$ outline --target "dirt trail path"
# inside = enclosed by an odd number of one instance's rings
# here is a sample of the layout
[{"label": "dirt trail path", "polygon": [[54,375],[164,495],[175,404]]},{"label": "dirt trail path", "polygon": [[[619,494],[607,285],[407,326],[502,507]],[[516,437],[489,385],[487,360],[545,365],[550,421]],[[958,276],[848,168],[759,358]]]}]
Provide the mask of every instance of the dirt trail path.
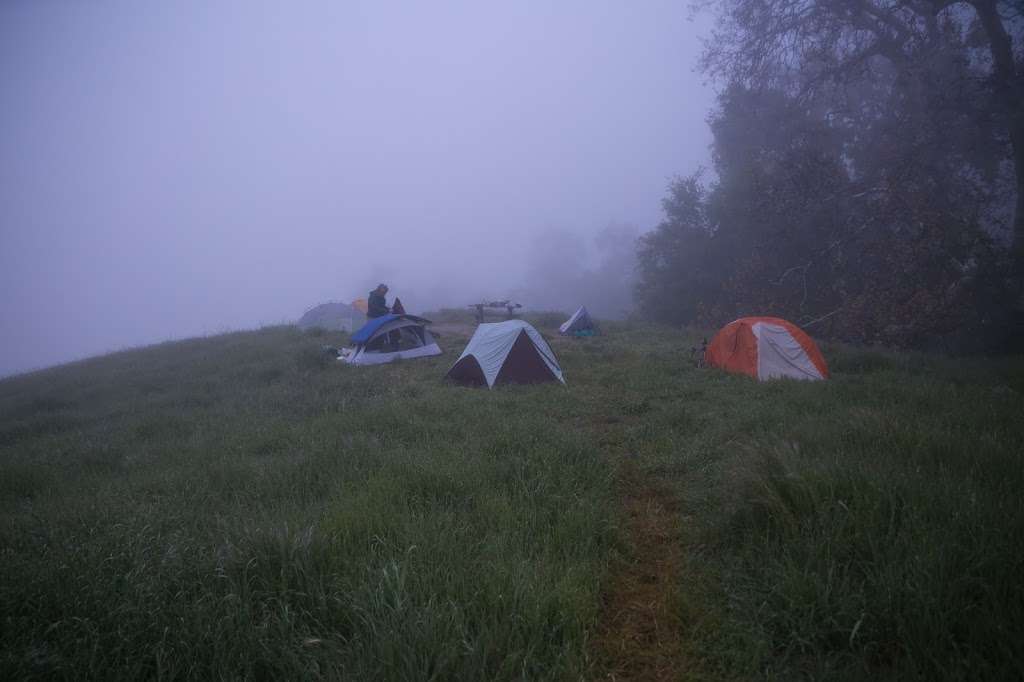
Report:
[{"label": "dirt trail path", "polygon": [[632,458],[621,462],[620,489],[627,527],[629,554],[614,570],[603,596],[603,611],[594,642],[594,651],[598,664],[599,680],[679,680],[687,678],[687,667],[683,650],[683,636],[679,615],[679,595],[682,567],[681,516],[676,498],[668,486],[651,474],[643,472]]}]

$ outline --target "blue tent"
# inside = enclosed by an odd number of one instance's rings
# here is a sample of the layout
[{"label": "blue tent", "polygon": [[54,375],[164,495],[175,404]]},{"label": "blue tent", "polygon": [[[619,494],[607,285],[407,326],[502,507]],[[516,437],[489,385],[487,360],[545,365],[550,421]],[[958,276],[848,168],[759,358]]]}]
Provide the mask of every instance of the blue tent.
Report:
[{"label": "blue tent", "polygon": [[356,344],[367,344],[380,328],[389,323],[396,320],[404,319],[412,321],[420,325],[425,325],[430,324],[429,320],[417,316],[406,314],[397,315],[393,314],[389,314],[376,318],[372,318],[362,327],[352,335],[351,341]]},{"label": "blue tent", "polygon": [[410,358],[441,354],[440,350],[426,326],[430,321],[417,316],[405,314],[389,314],[370,320],[350,338],[356,348],[342,358],[350,364],[378,364],[401,358]]}]

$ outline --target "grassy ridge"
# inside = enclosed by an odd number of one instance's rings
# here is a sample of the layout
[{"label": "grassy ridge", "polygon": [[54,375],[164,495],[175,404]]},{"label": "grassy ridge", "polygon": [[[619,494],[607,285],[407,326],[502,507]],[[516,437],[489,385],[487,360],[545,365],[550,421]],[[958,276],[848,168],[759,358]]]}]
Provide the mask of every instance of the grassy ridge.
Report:
[{"label": "grassy ridge", "polygon": [[740,377],[674,367],[671,362],[638,364],[620,399],[643,407],[643,416],[625,429],[626,447],[636,451],[651,474],[676,484],[690,531],[684,608],[694,655],[706,660],[710,677],[789,679],[1020,679],[1024,672],[1024,507],[1018,499],[1024,480],[1024,366],[1019,360],[963,361],[825,347],[835,375],[828,383],[752,382]]},{"label": "grassy ridge", "polygon": [[610,535],[611,475],[585,433],[559,427],[575,409],[562,391],[526,387],[490,393],[444,385],[437,380],[451,357],[372,368],[350,368],[321,358],[320,340],[281,328],[120,354],[3,383],[2,566],[0,594],[4,646],[0,663],[5,678],[39,674],[73,677],[349,677],[353,679],[486,678],[546,679],[576,676],[586,667],[585,627],[593,618]]},{"label": "grassy ridge", "polygon": [[954,360],[826,347],[835,377],[828,383],[759,382],[693,367],[684,351],[694,340],[673,330],[609,324],[604,337],[554,341],[570,386],[508,387],[489,392],[446,385],[439,378],[464,344],[464,334],[444,334],[445,357],[354,369],[325,359],[318,346],[339,340],[275,328],[134,350],[0,382],[0,677],[205,677],[403,679],[567,679],[597,675],[588,643],[600,613],[600,592],[623,549],[620,510],[614,483],[621,456],[678,493],[687,532],[681,608],[691,666],[712,679],[1012,678],[1024,675],[1024,512],[1018,496],[1024,484],[1024,362]]}]

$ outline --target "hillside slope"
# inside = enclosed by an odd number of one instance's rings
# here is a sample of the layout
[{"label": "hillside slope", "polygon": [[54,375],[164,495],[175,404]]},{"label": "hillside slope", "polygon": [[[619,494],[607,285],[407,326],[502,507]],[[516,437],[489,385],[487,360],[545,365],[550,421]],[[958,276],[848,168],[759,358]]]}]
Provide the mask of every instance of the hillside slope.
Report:
[{"label": "hillside slope", "polygon": [[[441,378],[466,341],[466,330],[452,325],[440,340],[444,356],[377,367],[351,368],[324,358],[319,345],[342,340],[282,327],[168,344],[104,357],[0,381],[0,676],[209,678],[506,679],[826,677],[996,678],[1024,674],[1024,512],[1018,498],[1024,479],[1024,361],[961,361],[826,347],[835,378],[826,383],[758,382],[692,366],[687,350],[695,340],[675,330],[609,324],[605,337],[552,341],[569,384],[482,390],[447,385]],[[648,579],[657,585],[658,604],[640,609],[637,596]],[[635,606],[639,620],[618,617]]]}]

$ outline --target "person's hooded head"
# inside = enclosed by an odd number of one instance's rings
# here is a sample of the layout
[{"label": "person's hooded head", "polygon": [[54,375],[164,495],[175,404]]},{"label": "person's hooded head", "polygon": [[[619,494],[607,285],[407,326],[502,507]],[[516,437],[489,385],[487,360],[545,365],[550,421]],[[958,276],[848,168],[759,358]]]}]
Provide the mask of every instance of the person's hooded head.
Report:
[{"label": "person's hooded head", "polygon": [[389,289],[388,288],[386,284],[382,283],[380,283],[377,287],[375,291],[380,294],[383,295],[387,293]]}]

